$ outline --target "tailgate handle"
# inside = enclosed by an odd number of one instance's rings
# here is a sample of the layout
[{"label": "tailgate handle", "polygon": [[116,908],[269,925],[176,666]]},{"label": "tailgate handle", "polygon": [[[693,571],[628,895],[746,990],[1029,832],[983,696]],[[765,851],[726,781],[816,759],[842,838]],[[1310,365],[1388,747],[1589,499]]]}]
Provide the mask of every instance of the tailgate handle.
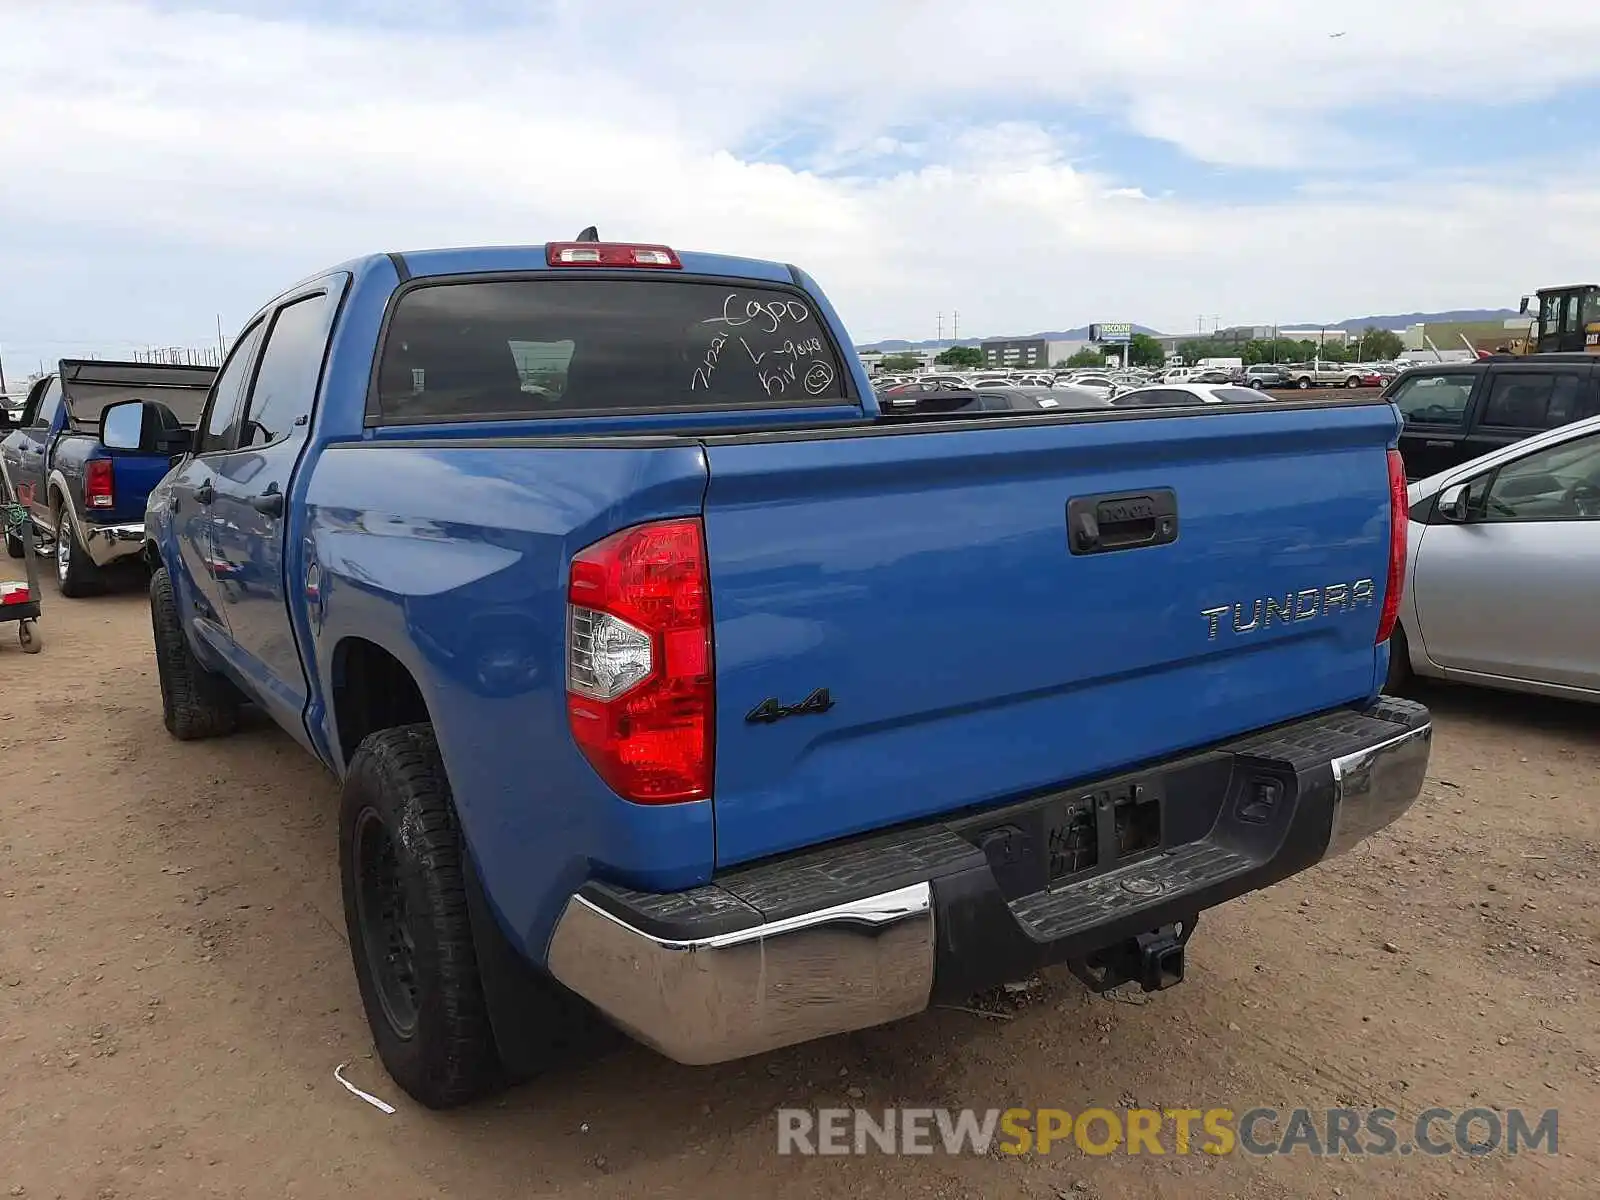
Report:
[{"label": "tailgate handle", "polygon": [[1178,516],[1175,492],[1171,488],[1146,491],[1074,498],[1067,503],[1067,515],[1070,552],[1075,555],[1102,553],[1169,544],[1177,539]]}]

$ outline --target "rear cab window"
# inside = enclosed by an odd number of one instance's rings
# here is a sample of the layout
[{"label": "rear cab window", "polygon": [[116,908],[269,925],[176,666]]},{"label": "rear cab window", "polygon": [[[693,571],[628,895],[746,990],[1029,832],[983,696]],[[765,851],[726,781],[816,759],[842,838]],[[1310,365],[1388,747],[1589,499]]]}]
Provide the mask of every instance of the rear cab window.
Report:
[{"label": "rear cab window", "polygon": [[1400,381],[1388,396],[1398,407],[1407,424],[1413,423],[1442,426],[1461,426],[1465,424],[1470,401],[1478,375],[1468,372],[1408,376]]},{"label": "rear cab window", "polygon": [[827,326],[800,292],[770,285],[683,278],[551,277],[422,281],[401,292],[393,305],[376,375],[376,419],[384,424],[779,408],[855,403],[848,376]]}]

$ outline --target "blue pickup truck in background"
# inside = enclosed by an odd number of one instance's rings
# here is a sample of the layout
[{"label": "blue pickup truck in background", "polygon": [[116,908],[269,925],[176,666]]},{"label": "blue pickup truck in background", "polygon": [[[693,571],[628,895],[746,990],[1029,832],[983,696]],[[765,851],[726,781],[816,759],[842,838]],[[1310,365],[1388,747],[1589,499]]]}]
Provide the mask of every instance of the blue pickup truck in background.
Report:
[{"label": "blue pickup truck in background", "polygon": [[[54,542],[58,584],[64,596],[79,597],[100,592],[108,574],[123,564],[137,566],[142,560],[144,537],[143,517],[149,492],[170,468],[173,455],[186,448],[217,369],[212,367],[67,359],[58,363],[58,371],[35,380],[20,413],[0,420],[0,501],[10,499],[26,508],[38,534]],[[142,399],[156,401],[163,425],[146,446],[112,450],[101,439],[101,415],[110,407]],[[5,545],[10,558],[23,557],[21,537],[8,532]]]},{"label": "blue pickup truck in background", "polygon": [[[839,316],[807,273],[785,264],[589,238],[536,246],[379,254],[334,268],[281,293],[247,323],[212,388],[192,449],[150,494],[144,529],[165,726],[180,740],[230,733],[247,702],[266,712],[343,781],[338,850],[354,971],[378,1051],[394,1079],[424,1105],[458,1105],[567,1053],[594,1013],[681,1063],[711,1063],[890,1021],[1058,963],[1096,989],[1177,984],[1199,913],[1340,853],[1403,813],[1420,791],[1432,743],[1424,707],[1380,695],[1403,580],[1406,509],[1394,407],[1364,398],[1079,412],[881,411]],[[106,411],[112,449],[150,447],[170,421],[148,400]]]}]

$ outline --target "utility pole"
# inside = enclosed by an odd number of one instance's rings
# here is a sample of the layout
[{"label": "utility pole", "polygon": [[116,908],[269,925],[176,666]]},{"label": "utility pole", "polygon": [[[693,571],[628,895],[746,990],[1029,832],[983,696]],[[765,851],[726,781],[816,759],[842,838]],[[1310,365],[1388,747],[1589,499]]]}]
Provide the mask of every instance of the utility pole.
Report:
[{"label": "utility pole", "polygon": [[952,314],[952,342],[959,342],[959,312],[953,309]]},{"label": "utility pole", "polygon": [[225,354],[226,348],[221,323],[220,314],[216,314],[216,319],[218,342],[219,366]]},{"label": "utility pole", "polygon": [[937,334],[936,341],[942,343],[943,339],[943,314],[941,310],[937,315]]},{"label": "utility pole", "polygon": [[0,354],[0,396],[6,392],[6,385],[3,364],[3,354]]}]

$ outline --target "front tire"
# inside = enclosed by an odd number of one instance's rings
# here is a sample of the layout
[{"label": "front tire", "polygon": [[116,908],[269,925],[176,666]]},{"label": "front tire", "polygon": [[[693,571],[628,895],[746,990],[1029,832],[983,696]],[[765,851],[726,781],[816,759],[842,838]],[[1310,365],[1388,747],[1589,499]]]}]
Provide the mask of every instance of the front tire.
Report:
[{"label": "front tire", "polygon": [[1359,377],[1351,376],[1347,380],[1345,385],[1347,389],[1358,389],[1361,385],[1361,381]]},{"label": "front tire", "polygon": [[1303,377],[1297,380],[1296,387],[1300,390],[1309,390],[1312,386],[1312,380],[1308,377]]},{"label": "front tire", "polygon": [[229,681],[205,669],[192,652],[181,623],[168,569],[162,566],[152,574],[149,593],[159,683],[162,697],[164,725],[175,739],[186,741],[221,736],[234,732],[239,722],[240,697]]},{"label": "front tire", "polygon": [[463,845],[450,788],[431,725],[416,724],[374,732],[362,742],[350,764],[342,795],[339,838],[343,898],[350,948],[365,1013],[382,1062],[395,1082],[419,1103],[436,1110],[463,1105],[495,1089],[503,1079],[480,975],[468,912]]}]

